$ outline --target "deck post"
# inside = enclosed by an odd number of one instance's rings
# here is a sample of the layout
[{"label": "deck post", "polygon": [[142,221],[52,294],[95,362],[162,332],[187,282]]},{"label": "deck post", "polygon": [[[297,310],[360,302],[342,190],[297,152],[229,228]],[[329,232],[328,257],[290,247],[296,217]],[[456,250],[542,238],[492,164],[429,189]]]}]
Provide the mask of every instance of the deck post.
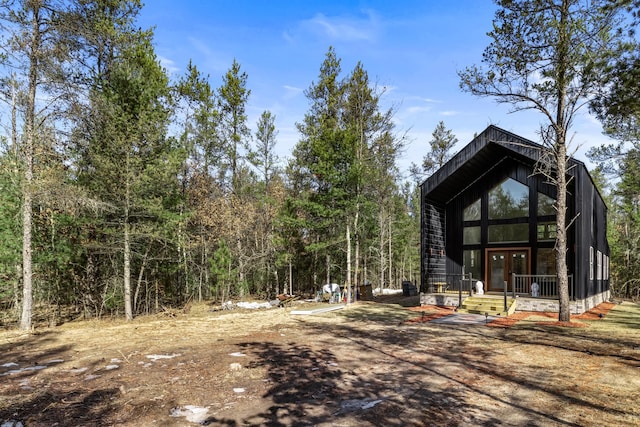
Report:
[{"label": "deck post", "polygon": [[508,311],[507,300],[507,286],[508,282],[506,281],[504,281],[504,311],[506,312]]}]

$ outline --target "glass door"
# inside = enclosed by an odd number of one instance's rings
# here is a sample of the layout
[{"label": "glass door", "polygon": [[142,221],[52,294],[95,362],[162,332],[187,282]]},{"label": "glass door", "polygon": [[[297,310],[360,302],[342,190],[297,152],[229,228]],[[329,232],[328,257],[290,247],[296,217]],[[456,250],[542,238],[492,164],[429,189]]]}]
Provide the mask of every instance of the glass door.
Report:
[{"label": "glass door", "polygon": [[511,274],[530,274],[530,249],[487,249],[487,290],[493,292],[504,292],[505,281],[507,284],[507,291],[511,291]]}]

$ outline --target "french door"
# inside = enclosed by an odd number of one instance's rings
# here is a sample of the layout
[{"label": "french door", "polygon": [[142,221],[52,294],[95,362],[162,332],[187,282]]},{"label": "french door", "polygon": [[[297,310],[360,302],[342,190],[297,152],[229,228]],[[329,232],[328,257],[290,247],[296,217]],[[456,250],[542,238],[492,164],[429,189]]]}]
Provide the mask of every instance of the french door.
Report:
[{"label": "french door", "polygon": [[511,274],[530,274],[530,248],[519,248],[517,249],[508,248],[504,249],[486,249],[487,269],[487,290],[495,292],[504,292],[505,281],[507,284],[507,291],[511,291],[512,287]]}]

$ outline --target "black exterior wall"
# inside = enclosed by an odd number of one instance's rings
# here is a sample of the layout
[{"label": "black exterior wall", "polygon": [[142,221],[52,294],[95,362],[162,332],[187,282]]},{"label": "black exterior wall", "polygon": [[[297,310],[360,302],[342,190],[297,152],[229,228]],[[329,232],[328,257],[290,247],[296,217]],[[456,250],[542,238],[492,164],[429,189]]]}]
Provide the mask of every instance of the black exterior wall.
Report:
[{"label": "black exterior wall", "polygon": [[[435,275],[460,275],[463,271],[463,213],[465,208],[479,198],[483,200],[482,207],[487,210],[487,191],[506,178],[510,178],[529,187],[529,204],[536,207],[539,193],[556,199],[556,190],[543,175],[533,173],[543,147],[537,144],[494,126],[490,126],[479,135],[421,185],[422,207],[421,230],[421,292],[428,292],[429,278]],[[609,286],[607,269],[609,250],[606,233],[606,220],[607,208],[584,164],[574,159],[570,159],[568,209],[567,223],[572,222],[568,235],[568,258],[569,272],[574,278],[574,287],[571,291],[573,299],[581,299],[607,291]],[[516,248],[520,246],[531,249],[531,271],[536,272],[536,253],[541,248],[553,248],[555,242],[545,241],[537,242],[537,219],[548,221],[554,218],[539,218],[533,215],[528,218],[515,218],[514,223],[528,223],[529,241],[510,245]],[[487,234],[487,214],[483,212],[481,223],[482,236],[480,244],[465,249],[480,249],[483,281],[485,277],[485,249],[501,245],[488,243]]]}]

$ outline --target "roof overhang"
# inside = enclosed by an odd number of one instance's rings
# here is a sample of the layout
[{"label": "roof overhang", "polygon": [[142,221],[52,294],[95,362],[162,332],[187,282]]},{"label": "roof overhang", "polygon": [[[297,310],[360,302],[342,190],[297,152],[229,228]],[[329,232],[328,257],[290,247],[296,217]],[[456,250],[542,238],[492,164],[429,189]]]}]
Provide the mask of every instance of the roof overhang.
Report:
[{"label": "roof overhang", "polygon": [[494,126],[489,126],[486,130],[476,137],[466,146],[437,171],[423,182],[421,186],[424,198],[433,203],[446,204],[471,185],[490,171],[502,166],[505,161],[516,161],[534,167],[540,158],[545,148],[541,145]]}]

